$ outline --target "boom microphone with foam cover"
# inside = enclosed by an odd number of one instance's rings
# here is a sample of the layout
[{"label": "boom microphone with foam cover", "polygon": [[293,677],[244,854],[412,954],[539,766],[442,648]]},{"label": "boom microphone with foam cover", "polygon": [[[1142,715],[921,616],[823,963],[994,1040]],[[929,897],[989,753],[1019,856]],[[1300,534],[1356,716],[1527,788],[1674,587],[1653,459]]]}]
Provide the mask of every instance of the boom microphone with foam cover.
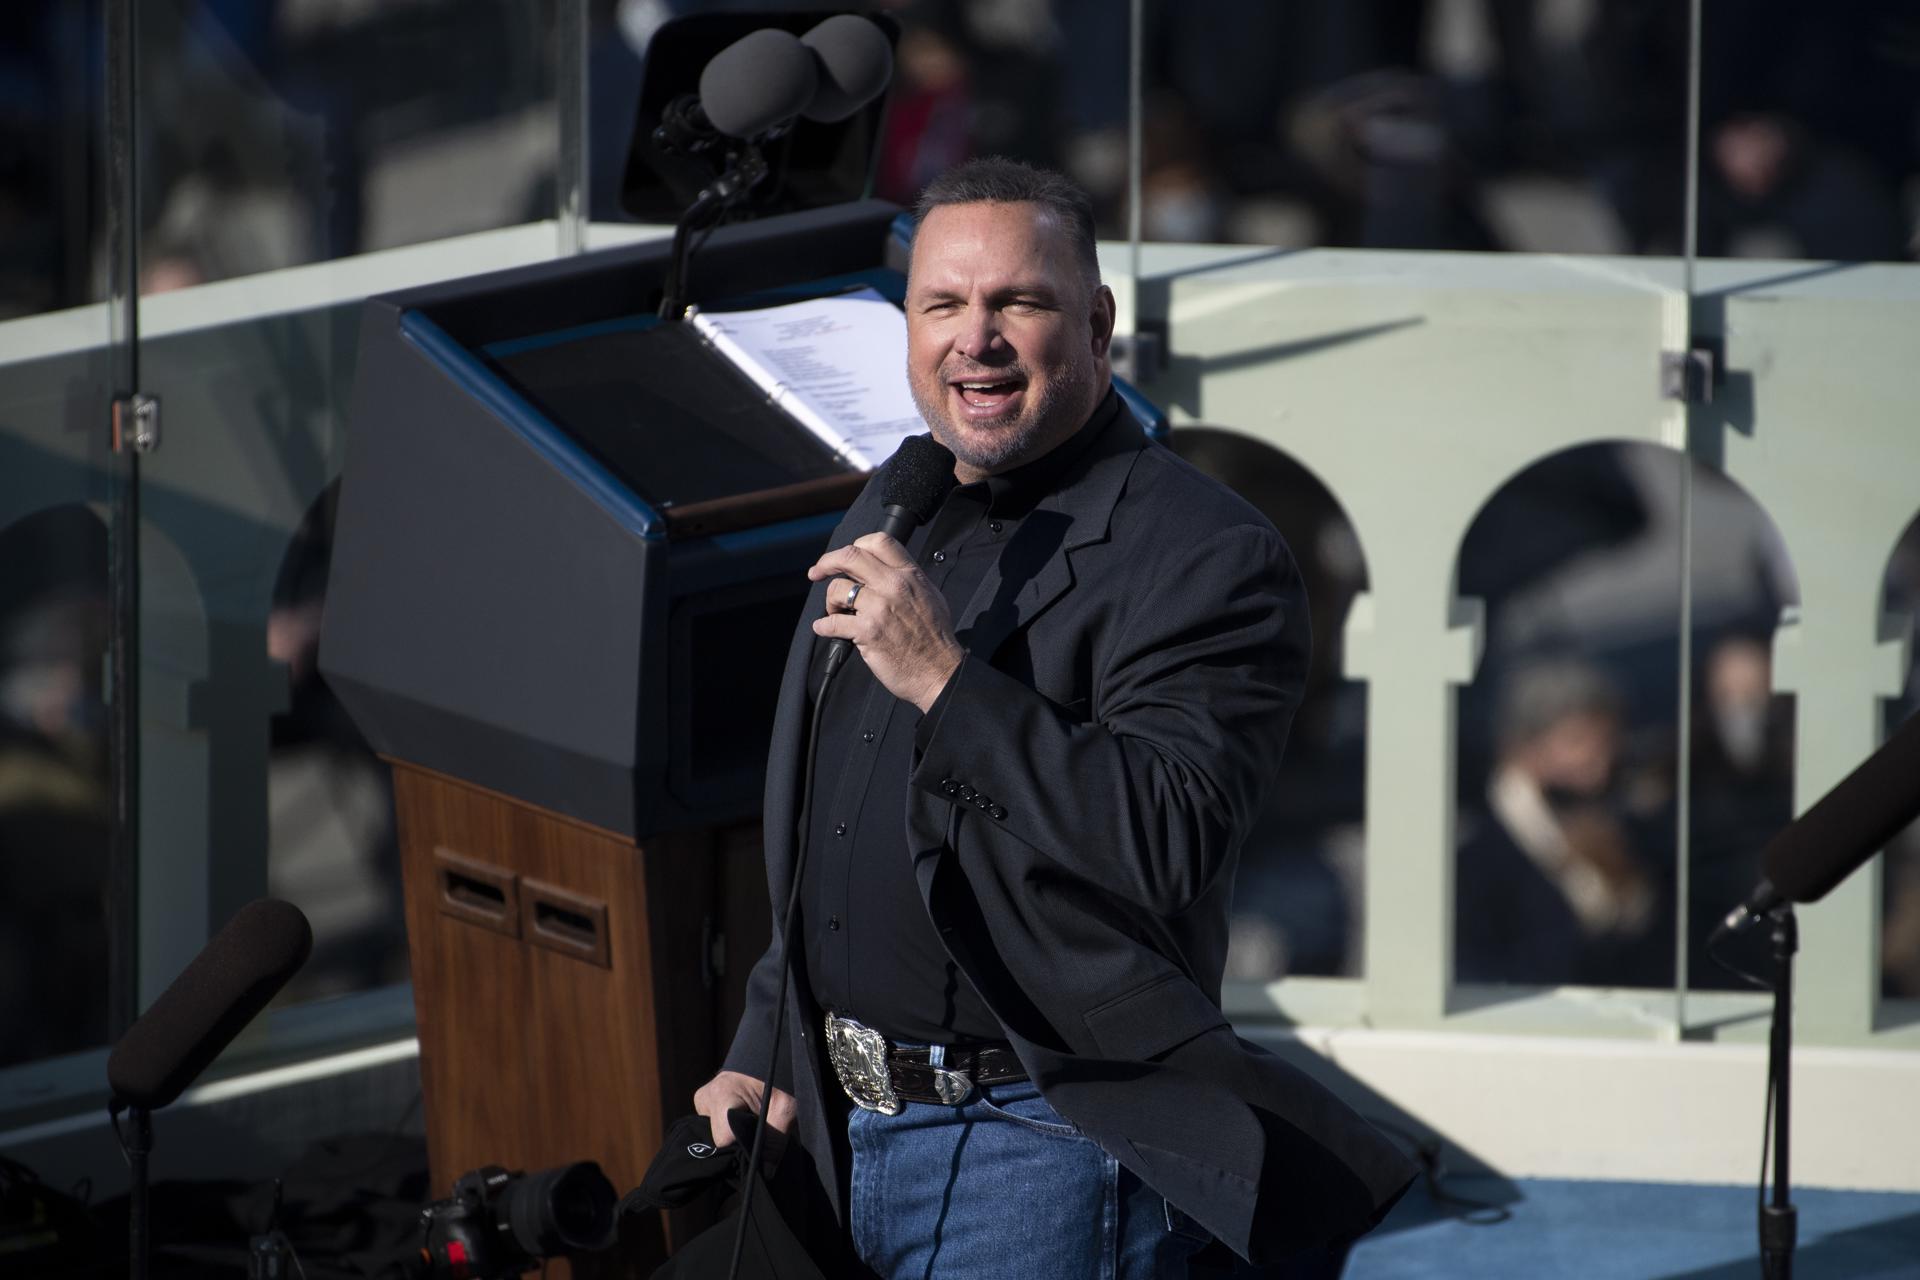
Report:
[{"label": "boom microphone with foam cover", "polygon": [[1783,897],[1796,902],[1817,902],[1920,815],[1920,714],[1910,718],[1884,745],[1770,842],[1763,856],[1766,877]]},{"label": "boom microphone with foam cover", "polygon": [[304,914],[292,904],[276,899],[258,899],[240,910],[124,1035],[109,1057],[106,1074],[114,1094],[121,1102],[151,1111],[172,1103],[299,970],[311,953],[312,931]]},{"label": "boom microphone with foam cover", "polygon": [[1770,842],[1763,853],[1765,877],[1746,901],[1729,913],[1712,938],[1737,932],[1784,901],[1813,902],[1822,898],[1920,815],[1920,714],[1911,717],[1885,744]]},{"label": "boom microphone with foam cover", "polygon": [[[880,531],[904,544],[915,528],[933,518],[956,483],[954,454],[929,436],[913,436],[904,440],[884,466],[880,479],[884,520]],[[852,642],[843,637],[831,640],[824,670],[829,675],[837,671],[852,648]]]},{"label": "boom microphone with foam cover", "polygon": [[699,78],[700,107],[710,125],[723,135],[750,140],[801,115],[815,99],[819,72],[815,54],[790,32],[769,28],[753,31],[714,55]]},{"label": "boom microphone with foam cover", "polygon": [[854,14],[840,14],[825,19],[799,38],[811,52],[818,62],[818,86],[811,104],[803,113],[807,120],[829,124],[847,119],[886,89],[893,71],[893,51],[887,35],[871,20]]}]

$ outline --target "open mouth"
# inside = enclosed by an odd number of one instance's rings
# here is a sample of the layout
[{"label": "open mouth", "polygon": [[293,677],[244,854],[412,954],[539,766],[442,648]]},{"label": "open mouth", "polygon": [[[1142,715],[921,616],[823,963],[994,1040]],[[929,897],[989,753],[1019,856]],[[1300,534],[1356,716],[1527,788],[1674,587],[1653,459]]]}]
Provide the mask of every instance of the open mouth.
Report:
[{"label": "open mouth", "polygon": [[996,415],[1006,410],[1024,387],[1024,380],[1016,377],[955,380],[950,384],[972,416],[987,417]]}]

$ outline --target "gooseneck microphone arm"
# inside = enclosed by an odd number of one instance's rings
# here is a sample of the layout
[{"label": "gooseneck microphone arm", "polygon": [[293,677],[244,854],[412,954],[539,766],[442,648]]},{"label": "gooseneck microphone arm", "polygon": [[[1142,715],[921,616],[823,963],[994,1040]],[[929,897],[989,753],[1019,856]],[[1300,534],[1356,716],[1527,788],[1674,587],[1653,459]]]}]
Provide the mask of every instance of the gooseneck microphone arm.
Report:
[{"label": "gooseneck microphone arm", "polygon": [[714,181],[698,193],[676,225],[658,316],[671,324],[683,320],[687,296],[685,279],[694,233],[716,224],[766,177],[769,167],[759,148],[783,135],[819,95],[819,57],[791,33],[764,27],[750,33],[717,53],[700,73],[698,98],[684,95],[670,104],[653,136],[656,144],[670,151],[701,156],[720,151],[725,164]]},{"label": "gooseneck microphone arm", "polygon": [[768,166],[758,147],[748,144],[735,151],[726,171],[696,196],[675,227],[658,315],[663,322],[678,323],[684,319],[687,302],[686,278],[694,232],[712,227],[766,177]]}]

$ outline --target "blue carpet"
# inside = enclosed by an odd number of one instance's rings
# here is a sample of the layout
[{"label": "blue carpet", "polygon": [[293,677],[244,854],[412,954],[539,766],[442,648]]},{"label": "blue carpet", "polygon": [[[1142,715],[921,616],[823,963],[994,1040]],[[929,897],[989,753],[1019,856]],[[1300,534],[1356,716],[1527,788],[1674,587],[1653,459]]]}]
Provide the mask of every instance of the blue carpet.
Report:
[{"label": "blue carpet", "polygon": [[[1759,1275],[1754,1187],[1481,1178],[1455,1175],[1444,1184],[1451,1195],[1499,1204],[1507,1219],[1438,1202],[1417,1185],[1377,1231],[1354,1247],[1343,1280],[1434,1280],[1439,1277],[1516,1278],[1578,1277],[1599,1280],[1752,1280]],[[1920,1195],[1796,1189],[1792,1197],[1800,1218],[1794,1280],[1920,1280]]]}]

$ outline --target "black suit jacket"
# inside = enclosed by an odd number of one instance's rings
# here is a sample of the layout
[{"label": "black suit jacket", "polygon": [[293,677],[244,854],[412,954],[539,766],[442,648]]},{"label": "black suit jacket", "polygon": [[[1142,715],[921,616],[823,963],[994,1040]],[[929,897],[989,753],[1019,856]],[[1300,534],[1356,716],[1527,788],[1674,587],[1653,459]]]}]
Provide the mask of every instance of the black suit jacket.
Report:
[{"label": "black suit jacket", "polygon": [[[1414,1168],[1385,1138],[1310,1078],[1235,1036],[1218,1005],[1236,858],[1276,770],[1308,667],[1306,602],[1296,567],[1272,524],[1239,498],[1148,439],[1122,412],[1025,520],[954,625],[968,652],[910,774],[903,827],[929,913],[954,958],[999,1018],[1019,1056],[1056,1110],[1240,1255],[1257,1262],[1356,1235],[1373,1225],[1411,1181]],[[783,943],[776,921],[789,893],[806,730],[805,678],[825,584],[812,592],[789,655],[769,760],[764,836],[777,936],[751,978],[748,1005],[726,1067],[759,1077],[767,1067]],[[841,1212],[825,1091],[838,1088],[819,1056],[820,1022],[801,975],[790,1002],[780,1081],[797,1095],[799,1141],[817,1162],[820,1184]],[[881,525],[879,495],[871,483],[831,538],[836,548]]]}]

